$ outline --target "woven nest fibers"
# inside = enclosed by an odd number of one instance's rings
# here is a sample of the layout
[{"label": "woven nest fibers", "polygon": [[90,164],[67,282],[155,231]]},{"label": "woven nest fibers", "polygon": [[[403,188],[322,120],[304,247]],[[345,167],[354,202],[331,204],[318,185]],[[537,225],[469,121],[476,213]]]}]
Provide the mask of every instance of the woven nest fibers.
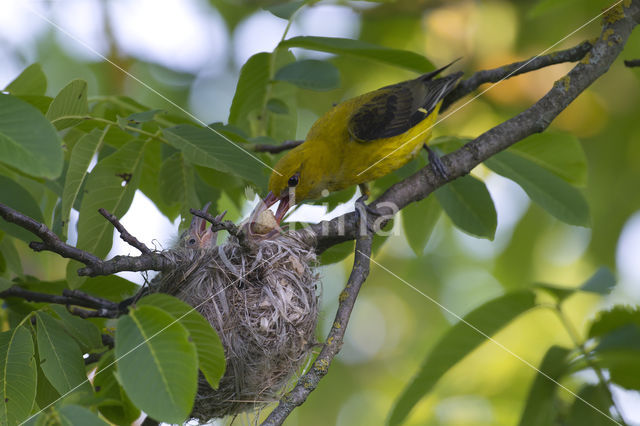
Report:
[{"label": "woven nest fibers", "polygon": [[177,265],[174,270],[164,273],[153,282],[151,291],[171,294],[195,307],[214,327],[222,340],[227,361],[226,372],[215,391],[200,374],[198,392],[191,416],[203,422],[228,415],[258,409],[280,397],[292,376],[306,360],[315,341],[314,333],[318,315],[318,278],[311,266],[315,261],[314,252],[291,233],[255,240],[255,249],[248,253],[233,236],[222,245],[204,249],[181,248],[170,250],[165,254]]}]

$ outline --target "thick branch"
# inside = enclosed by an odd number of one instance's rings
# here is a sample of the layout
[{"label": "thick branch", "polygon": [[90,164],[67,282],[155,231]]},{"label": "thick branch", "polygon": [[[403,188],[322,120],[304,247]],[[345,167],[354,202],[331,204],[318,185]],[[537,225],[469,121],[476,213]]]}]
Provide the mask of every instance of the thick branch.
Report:
[{"label": "thick branch", "polygon": [[170,262],[160,253],[152,252],[127,232],[114,217],[115,221],[120,227],[116,226],[125,240],[131,244],[134,239],[148,251],[137,257],[127,256],[117,256],[112,259],[105,261],[92,254],[69,245],[64,242],[52,231],[46,226],[0,202],[0,216],[8,222],[13,223],[29,231],[40,238],[42,242],[32,242],[28,245],[35,251],[50,251],[58,254],[63,257],[75,260],[87,266],[78,270],[79,275],[86,276],[108,275],[124,271],[165,270],[171,266]]},{"label": "thick branch", "polygon": [[[544,131],[555,118],[581,93],[608,70],[623,48],[640,15],[640,0],[634,0],[628,8],[624,8],[624,15],[614,13],[620,10],[615,10],[606,16],[601,35],[592,45],[591,49],[582,61],[575,66],[567,75],[557,81],[549,92],[528,109],[484,133],[458,150],[443,157],[442,160],[449,172],[449,178],[445,180],[428,165],[410,177],[392,186],[380,197],[372,203],[372,207],[385,212],[390,209],[383,203],[391,203],[399,210],[411,203],[424,199],[436,189],[456,178],[467,174],[475,167],[490,157],[530,135]],[[357,237],[356,216],[353,212],[342,216],[310,226],[307,232],[315,238],[318,253],[334,245]]]},{"label": "thick branch", "polygon": [[625,60],[624,62],[625,66],[630,67],[640,67],[640,59],[635,59],[633,60]]},{"label": "thick branch", "polygon": [[333,359],[341,349],[347,325],[360,289],[369,274],[370,260],[372,245],[372,235],[366,231],[363,236],[359,237],[356,242],[354,262],[352,270],[344,290],[339,297],[339,304],[333,324],[321,351],[310,370],[300,378],[294,389],[289,392],[281,398],[278,405],[270,414],[263,424],[269,426],[282,424],[286,418],[295,408],[303,403],[311,392],[316,388],[320,381],[327,373]]}]

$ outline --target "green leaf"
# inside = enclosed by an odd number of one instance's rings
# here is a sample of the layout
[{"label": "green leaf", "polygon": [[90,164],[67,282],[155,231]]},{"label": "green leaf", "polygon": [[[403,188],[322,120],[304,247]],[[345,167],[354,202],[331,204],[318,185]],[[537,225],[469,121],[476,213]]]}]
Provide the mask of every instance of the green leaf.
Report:
[{"label": "green leaf", "polygon": [[320,254],[319,259],[320,264],[324,266],[330,264],[339,262],[345,259],[350,255],[354,253],[354,241],[347,241],[342,243],[335,245],[329,248]]},{"label": "green leaf", "polygon": [[63,158],[62,143],[55,129],[35,107],[11,95],[0,94],[0,161],[29,175],[51,179],[55,179],[61,174],[63,167]]},{"label": "green leaf", "polygon": [[512,146],[508,151],[514,154],[527,159],[532,162],[550,171],[570,184],[578,186],[586,186],[587,182],[587,162],[586,155],[579,140],[573,135],[568,133],[552,132],[545,132],[540,134],[536,134],[528,137],[524,140]]},{"label": "green leaf", "polygon": [[608,267],[600,267],[592,277],[588,279],[585,283],[581,285],[580,290],[585,292],[589,292],[603,295],[607,295],[611,293],[616,284],[616,278]]},{"label": "green leaf", "polygon": [[104,402],[97,404],[102,415],[115,424],[130,424],[138,418],[140,414],[140,410],[135,407],[122,388],[116,378],[116,371],[114,354],[114,350],[109,350],[107,353],[103,354],[96,368],[93,384],[96,393],[96,397],[103,400]]},{"label": "green leaf", "polygon": [[582,426],[586,425],[593,426],[609,426],[613,423],[611,419],[609,410],[610,404],[608,397],[600,386],[594,385],[585,385],[578,394],[581,399],[575,398],[571,407],[566,424],[568,426]]},{"label": "green leaf", "polygon": [[[638,361],[640,358],[640,350],[637,348],[620,348],[622,349],[597,351],[597,363],[600,368],[606,369],[609,373],[612,382],[629,390],[640,390],[640,364]],[[636,333],[631,337],[637,341],[640,333]]]},{"label": "green leaf", "polygon": [[67,333],[75,339],[80,346],[83,353],[103,348],[101,333],[97,326],[91,322],[70,314],[65,306],[51,304],[49,308],[56,313]]},{"label": "green leaf", "polygon": [[[137,139],[128,143],[114,153],[100,161],[88,176],[77,225],[78,239],[76,246],[80,249],[90,252],[99,257],[105,257],[112,245],[113,235],[113,226],[98,212],[98,208],[104,208],[117,217],[122,217],[128,210],[138,185],[145,142]],[[67,267],[67,278],[72,288],[77,288],[87,279],[77,277],[76,270],[83,265],[76,261],[70,261]]]},{"label": "green leaf", "polygon": [[[48,425],[50,424],[54,424],[62,426],[74,426],[78,425],[89,426],[108,426],[110,425],[95,414],[86,408],[82,406],[70,404],[66,404],[59,407],[54,407],[49,411],[40,415],[44,418],[42,424]],[[40,424],[40,418],[38,418],[38,424]]]},{"label": "green leaf", "polygon": [[0,333],[0,423],[7,425],[19,424],[28,417],[34,404],[36,393],[36,377],[37,373],[34,347],[31,334],[26,326],[22,325],[14,329]]},{"label": "green leaf", "polygon": [[92,159],[99,149],[109,128],[107,125],[104,130],[94,129],[89,133],[80,138],[76,143],[72,149],[66,174],[62,196],[62,219],[65,231],[68,225],[70,212],[78,196],[81,187],[88,172],[88,168]]},{"label": "green leaf", "polygon": [[177,152],[168,158],[163,162],[158,175],[159,192],[163,202],[170,206],[178,204],[181,207],[183,214],[188,213],[189,209],[199,206],[200,202],[195,191],[194,171],[192,166],[185,162],[182,152]]},{"label": "green leaf", "polygon": [[168,313],[182,324],[189,333],[191,339],[195,344],[198,356],[198,363],[200,369],[209,383],[213,388],[217,388],[219,381],[224,374],[226,366],[225,356],[223,347],[219,337],[216,331],[208,321],[197,311],[186,303],[174,297],[164,294],[157,293],[144,297],[137,302],[137,306],[148,305],[157,307]]},{"label": "green leaf", "polygon": [[60,394],[53,386],[47,378],[45,374],[42,370],[38,359],[37,374],[37,384],[36,403],[39,408],[43,408],[48,406],[56,402],[60,398]]},{"label": "green leaf", "polygon": [[272,98],[268,100],[266,105],[269,110],[270,111],[277,114],[285,114],[289,112],[289,109],[287,104],[283,101],[279,99],[273,98]]},{"label": "green leaf", "polygon": [[305,4],[307,0],[298,0],[270,6],[263,7],[277,17],[282,19],[289,20],[293,15],[296,12]]},{"label": "green leaf", "polygon": [[4,90],[14,95],[29,95],[42,96],[45,94],[47,86],[47,80],[40,64],[34,63],[24,69],[22,73],[11,82]]},{"label": "green leaf", "polygon": [[[0,278],[0,291],[3,291],[7,289],[13,285],[13,282],[5,278],[1,277]],[[1,256],[1,251],[0,254]]]},{"label": "green leaf", "polygon": [[339,38],[308,36],[299,36],[280,42],[279,47],[291,48],[294,47],[337,54],[354,56],[368,59],[421,73],[425,73],[435,68],[429,60],[417,53],[403,50],[387,48],[358,40]]},{"label": "green leaf", "polygon": [[230,173],[257,184],[262,184],[266,180],[262,170],[265,166],[257,157],[239,144],[231,141],[228,137],[224,137],[217,131],[207,128],[201,128],[189,125],[180,125],[175,127],[164,129],[163,133],[171,145],[182,151],[185,159],[193,164],[212,168],[226,173]]},{"label": "green leaf", "polygon": [[41,368],[50,382],[61,395],[76,391],[85,392],[90,392],[90,386],[85,372],[82,354],[79,347],[73,338],[66,333],[61,323],[49,314],[40,311],[35,314],[37,321],[37,344]]},{"label": "green leaf", "polygon": [[625,326],[631,324],[635,325],[640,328],[640,311],[637,307],[617,305],[607,311],[600,311],[597,318],[592,322],[588,335],[589,338],[600,337]]},{"label": "green leaf", "polygon": [[165,114],[166,111],[159,109],[155,109],[131,114],[125,119],[128,124],[132,125],[136,125],[141,123],[148,122],[154,120],[156,115]]},{"label": "green leaf", "polygon": [[88,278],[82,286],[81,290],[87,293],[107,299],[115,302],[119,302],[136,294],[140,287],[137,284],[115,275],[110,275],[108,276],[101,276]]},{"label": "green leaf", "polygon": [[589,226],[590,221],[589,214],[589,206],[580,191],[552,173],[525,158],[511,152],[503,151],[485,161],[485,165],[495,172],[519,184],[534,202],[538,204],[558,219],[572,225],[583,226]]},{"label": "green leaf", "polygon": [[485,184],[481,181],[471,176],[463,176],[436,190],[435,196],[445,212],[457,227],[468,234],[493,240],[497,225],[497,216],[494,204]]},{"label": "green leaf", "polygon": [[21,277],[23,274],[23,270],[22,265],[19,254],[12,240],[6,235],[0,242],[0,252],[3,256],[6,262],[8,269],[16,275]]},{"label": "green leaf", "polygon": [[115,347],[119,380],[135,405],[156,420],[172,423],[181,423],[186,420],[192,408],[197,388],[198,365],[195,345],[189,341],[188,331],[169,314],[158,308],[151,306],[142,306],[132,310],[130,314],[118,318]]},{"label": "green leaf", "polygon": [[[45,222],[42,213],[36,201],[26,189],[7,177],[0,175],[0,188],[3,188],[0,192],[0,202],[26,215],[39,222]],[[36,237],[28,231],[14,224],[8,222],[0,218],[0,229],[12,236],[27,242],[33,241]]]},{"label": "green leaf", "polygon": [[557,383],[563,375],[567,372],[568,368],[567,358],[570,353],[568,349],[556,346],[553,346],[549,348],[542,361],[539,370],[546,375],[537,373],[529,392],[525,406],[520,419],[519,426],[545,426],[554,424],[557,413],[557,403],[556,399]]},{"label": "green leaf", "polygon": [[556,298],[559,303],[563,302],[568,297],[577,292],[583,292],[594,293],[602,295],[610,294],[615,286],[615,278],[609,268],[605,267],[600,267],[588,280],[579,287],[566,287],[553,284],[541,283],[535,283],[533,286],[547,292]]},{"label": "green leaf", "polygon": [[250,118],[255,110],[261,109],[265,99],[270,76],[270,68],[271,54],[263,52],[254,55],[248,59],[246,63],[241,68],[238,82],[230,110],[228,122],[241,128],[251,134],[251,129]]},{"label": "green leaf", "polygon": [[424,249],[441,214],[442,210],[435,197],[429,197],[421,201],[407,205],[401,212],[402,216],[402,225],[406,239],[415,254],[419,257],[423,256]]},{"label": "green leaf", "polygon": [[316,60],[300,60],[286,65],[278,70],[274,76],[274,80],[288,82],[304,89],[320,91],[327,91],[339,87],[340,81],[340,75],[338,70],[331,62]]},{"label": "green leaf", "polygon": [[53,100],[47,112],[46,116],[57,129],[60,130],[73,126],[84,120],[77,116],[85,116],[88,114],[87,89],[87,85],[86,81],[77,79],[71,82],[61,90]]},{"label": "green leaf", "polygon": [[522,291],[507,294],[492,300],[475,309],[464,317],[464,321],[460,321],[455,325],[436,343],[431,352],[426,358],[417,374],[403,392],[396,402],[387,421],[391,425],[396,425],[402,423],[416,403],[429,392],[441,377],[452,367],[481,344],[487,341],[487,337],[496,333],[518,316],[535,306],[535,295],[529,291]]}]

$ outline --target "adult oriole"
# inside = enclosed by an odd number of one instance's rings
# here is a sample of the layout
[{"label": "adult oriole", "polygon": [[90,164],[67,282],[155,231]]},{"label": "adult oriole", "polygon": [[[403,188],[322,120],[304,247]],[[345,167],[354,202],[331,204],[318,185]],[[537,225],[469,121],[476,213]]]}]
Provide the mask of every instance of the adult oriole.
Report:
[{"label": "adult oriole", "polygon": [[[280,200],[275,219],[280,222],[290,206],[307,199],[315,199],[356,184],[360,185],[385,175],[401,167],[415,157],[431,136],[431,129],[435,123],[442,100],[455,86],[463,72],[456,73],[440,78],[434,78],[451,64],[414,79],[393,84],[342,102],[335,106],[315,122],[308,133],[305,141],[282,157],[275,166],[269,182],[269,193],[264,201],[267,207]],[[430,161],[444,173],[441,163],[436,162],[437,157],[430,151]]]}]

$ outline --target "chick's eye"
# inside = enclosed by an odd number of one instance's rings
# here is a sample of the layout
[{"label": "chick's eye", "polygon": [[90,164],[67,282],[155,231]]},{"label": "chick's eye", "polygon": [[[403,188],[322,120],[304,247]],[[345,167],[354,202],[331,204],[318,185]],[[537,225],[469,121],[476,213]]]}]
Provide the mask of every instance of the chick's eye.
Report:
[{"label": "chick's eye", "polygon": [[194,245],[196,242],[195,238],[190,238],[192,239],[189,239],[188,243],[191,245]]},{"label": "chick's eye", "polygon": [[297,175],[293,175],[295,176],[290,177],[288,181],[288,186],[290,187],[294,187],[298,184],[298,180],[299,180]]}]

